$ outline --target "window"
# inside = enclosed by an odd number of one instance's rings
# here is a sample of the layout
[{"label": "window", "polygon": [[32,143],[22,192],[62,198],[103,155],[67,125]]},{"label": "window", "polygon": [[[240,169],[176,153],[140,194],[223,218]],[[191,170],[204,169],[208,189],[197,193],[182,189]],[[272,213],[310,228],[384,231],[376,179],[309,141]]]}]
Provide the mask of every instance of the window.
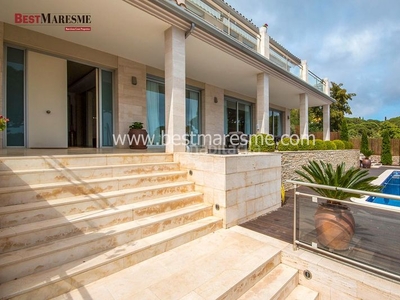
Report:
[{"label": "window", "polygon": [[225,134],[228,134],[230,132],[235,132],[239,131],[248,134],[252,134],[252,105],[249,103],[232,98],[228,97],[225,97]]},{"label": "window", "polygon": [[[151,144],[156,145],[163,145],[162,137],[165,132],[165,85],[162,79],[157,79],[149,78],[147,81],[147,128]],[[189,137],[191,144],[198,144],[198,136],[201,132],[200,107],[200,101],[201,95],[200,90],[193,88],[186,88],[186,125],[185,132]]]},{"label": "window", "polygon": [[8,47],[6,50],[6,100],[6,117],[10,120],[7,125],[7,146],[25,146],[25,124],[24,120],[25,110],[25,80],[24,82],[25,74],[25,54],[24,50]]},{"label": "window", "polygon": [[112,72],[103,70],[101,70],[101,101],[102,135],[102,146],[113,146],[113,141],[112,137],[113,129],[113,91]]},{"label": "window", "polygon": [[164,83],[156,81],[147,80],[147,91],[146,95],[147,101],[147,129],[151,143],[151,144],[156,145],[162,145],[162,137],[165,132],[165,88]]},{"label": "window", "polygon": [[278,136],[282,136],[282,131],[283,125],[282,127],[283,119],[283,113],[282,111],[274,110],[270,109],[269,116],[269,132],[271,135]]},{"label": "window", "polygon": [[186,132],[189,136],[189,144],[198,144],[198,135],[200,132],[200,94],[200,90],[195,90],[187,89],[186,92]]}]

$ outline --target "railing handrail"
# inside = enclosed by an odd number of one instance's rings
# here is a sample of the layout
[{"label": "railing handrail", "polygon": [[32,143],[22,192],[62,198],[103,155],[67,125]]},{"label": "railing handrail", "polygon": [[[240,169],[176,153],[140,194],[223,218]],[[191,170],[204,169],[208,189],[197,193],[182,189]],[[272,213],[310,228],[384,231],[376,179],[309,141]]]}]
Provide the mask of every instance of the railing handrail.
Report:
[{"label": "railing handrail", "polygon": [[[334,190],[352,193],[356,194],[365,195],[376,197],[385,198],[396,200],[400,200],[400,196],[392,195],[393,194],[388,194],[373,192],[358,190],[339,187],[333,186],[324,185],[299,181],[291,180],[287,180],[287,182],[292,184],[306,186],[310,187],[326,189],[330,190]],[[331,199],[334,200],[336,199]]]},{"label": "railing handrail", "polygon": [[317,75],[311,71],[309,69],[308,71],[309,75],[311,75],[313,77],[322,84],[325,84],[325,81]]}]

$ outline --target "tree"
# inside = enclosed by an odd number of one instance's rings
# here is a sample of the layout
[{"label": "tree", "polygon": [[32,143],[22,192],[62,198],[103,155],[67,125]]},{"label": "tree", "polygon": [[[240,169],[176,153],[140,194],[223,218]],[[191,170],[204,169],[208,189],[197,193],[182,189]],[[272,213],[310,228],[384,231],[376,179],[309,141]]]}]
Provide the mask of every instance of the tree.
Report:
[{"label": "tree", "polygon": [[393,161],[392,162],[391,146],[389,132],[388,130],[384,130],[382,136],[383,137],[382,146],[381,163],[384,165],[392,165]]},{"label": "tree", "polygon": [[340,137],[342,141],[349,141],[349,134],[348,129],[347,122],[345,118],[343,118],[341,128]]},{"label": "tree", "polygon": [[346,89],[342,88],[343,84],[342,83],[338,84],[332,82],[332,86],[330,90],[330,96],[337,101],[332,104],[330,109],[331,115],[331,120],[330,122],[332,131],[339,131],[345,114],[352,114],[352,112],[348,101],[352,100],[352,96],[353,97],[357,95],[354,93],[347,93]]},{"label": "tree", "polygon": [[389,138],[400,138],[400,129],[396,124],[391,121],[385,121],[380,124],[380,128],[382,137],[383,137],[383,133],[387,131]]},{"label": "tree", "polygon": [[368,151],[369,153],[369,149],[368,138],[366,132],[367,131],[363,131],[361,139],[360,151],[365,155]]},{"label": "tree", "polygon": [[[332,86],[330,90],[330,94],[331,98],[335,99],[336,101],[330,105],[330,123],[331,131],[339,132],[340,128],[345,114],[352,114],[352,112],[348,101],[352,100],[352,96],[353,97],[357,95],[354,93],[347,93],[347,90],[342,88],[343,84],[342,83],[338,84],[332,82]],[[320,131],[323,127],[323,107],[311,107],[309,110],[310,127],[314,128]]]}]

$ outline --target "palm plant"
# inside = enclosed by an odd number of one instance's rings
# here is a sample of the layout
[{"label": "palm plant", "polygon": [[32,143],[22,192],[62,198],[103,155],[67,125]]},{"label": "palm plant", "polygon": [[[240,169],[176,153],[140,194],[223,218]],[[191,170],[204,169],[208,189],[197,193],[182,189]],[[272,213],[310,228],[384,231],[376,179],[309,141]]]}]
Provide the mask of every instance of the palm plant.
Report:
[{"label": "palm plant", "polygon": [[[346,170],[344,162],[336,166],[336,169],[333,168],[332,164],[321,161],[309,161],[309,165],[303,165],[301,170],[296,170],[295,172],[302,177],[302,181],[324,185],[333,186],[351,189],[373,192],[381,192],[381,186],[370,183],[378,177],[369,176],[367,170],[363,170],[353,167]],[[353,193],[336,190],[331,190],[320,188],[310,188],[322,196],[333,199],[346,200],[352,197],[361,197],[361,195]],[[328,204],[341,204],[338,202],[328,200]]]}]

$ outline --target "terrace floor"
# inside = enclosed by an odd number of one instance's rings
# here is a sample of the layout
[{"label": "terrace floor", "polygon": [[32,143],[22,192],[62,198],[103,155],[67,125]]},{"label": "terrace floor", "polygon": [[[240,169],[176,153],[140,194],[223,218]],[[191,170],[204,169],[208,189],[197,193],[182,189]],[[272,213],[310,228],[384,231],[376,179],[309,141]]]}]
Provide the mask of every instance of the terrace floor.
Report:
[{"label": "terrace floor", "polygon": [[[400,226],[399,214],[394,212],[386,211],[381,211],[364,207],[353,206],[351,207],[356,223],[356,231],[349,249],[345,251],[337,251],[342,256],[351,258],[372,265],[380,265],[386,270],[399,274],[400,272],[400,259],[399,255],[400,241],[398,230]],[[293,243],[294,190],[286,191],[286,204],[277,210],[239,225],[246,228],[289,243]],[[311,245],[312,242],[316,242],[316,235],[313,218],[317,205],[310,200],[310,197],[298,196],[298,211],[297,213],[300,218],[298,229],[297,239]],[[368,173],[372,176],[377,176],[389,169],[399,169],[399,167],[383,167],[375,169],[370,169]],[[316,193],[305,187],[300,187],[298,191],[310,194]]]}]

